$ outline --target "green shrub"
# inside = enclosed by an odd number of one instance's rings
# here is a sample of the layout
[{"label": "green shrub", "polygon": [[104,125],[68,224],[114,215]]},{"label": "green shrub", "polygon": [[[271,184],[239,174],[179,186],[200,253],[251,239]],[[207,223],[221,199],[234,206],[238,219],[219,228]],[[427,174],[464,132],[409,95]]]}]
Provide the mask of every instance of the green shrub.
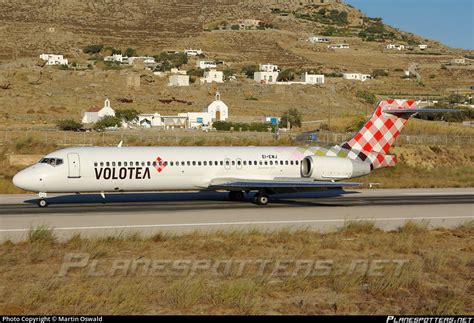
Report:
[{"label": "green shrub", "polygon": [[104,46],[105,45],[99,44],[93,44],[95,45],[90,45],[86,46],[83,50],[84,53],[91,54],[96,54],[101,52]]},{"label": "green shrub", "polygon": [[59,129],[63,131],[78,131],[82,129],[82,124],[74,120],[70,119],[67,119],[63,120],[58,120],[56,124]]}]

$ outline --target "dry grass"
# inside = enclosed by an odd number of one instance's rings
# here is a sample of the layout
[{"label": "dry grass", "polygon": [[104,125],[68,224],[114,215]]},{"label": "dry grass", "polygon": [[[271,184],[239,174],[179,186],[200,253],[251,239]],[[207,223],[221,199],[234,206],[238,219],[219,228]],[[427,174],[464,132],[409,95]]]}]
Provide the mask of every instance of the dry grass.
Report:
[{"label": "dry grass", "polygon": [[[420,314],[446,315],[473,314],[472,279],[474,225],[472,221],[455,229],[428,230],[427,224],[408,223],[394,232],[381,232],[371,222],[349,222],[338,232],[322,234],[308,230],[271,232],[245,231],[202,233],[195,232],[183,235],[160,234],[147,238],[134,234],[123,234],[119,236],[87,239],[77,235],[66,242],[57,242],[51,231],[44,227],[32,230],[27,241],[15,244],[7,241],[0,246],[0,283],[8,292],[0,295],[0,311],[5,314],[44,314],[53,313],[76,314],[152,314],[160,313],[225,314]],[[259,275],[259,266],[248,265],[240,276],[236,267],[222,275],[215,275],[209,270],[199,270],[187,275],[178,275],[172,271],[153,276],[144,271],[129,272],[118,271],[111,275],[108,270],[113,262],[121,259],[138,261],[156,260],[214,261],[223,260],[266,260],[271,264]],[[332,262],[333,266],[331,272],[317,271],[318,275],[303,275],[304,271],[288,271],[295,274],[270,274],[278,261],[298,260]],[[58,275],[64,255],[71,252],[90,254],[89,264],[96,260],[98,272],[105,272],[106,276],[88,276],[89,267],[70,270],[66,278]],[[381,275],[371,275],[364,267],[364,260],[372,267],[374,260],[390,260],[380,271]],[[393,260],[405,261],[400,269]],[[359,265],[350,270],[354,261]]]}]

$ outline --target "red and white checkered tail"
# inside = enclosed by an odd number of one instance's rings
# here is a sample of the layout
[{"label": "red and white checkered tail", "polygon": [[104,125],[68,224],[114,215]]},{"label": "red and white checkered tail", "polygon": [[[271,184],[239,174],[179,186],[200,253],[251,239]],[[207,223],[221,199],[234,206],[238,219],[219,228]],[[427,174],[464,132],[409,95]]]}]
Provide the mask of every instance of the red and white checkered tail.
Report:
[{"label": "red and white checkered tail", "polygon": [[[376,154],[381,159],[389,150],[412,114],[406,110],[416,110],[416,105],[415,101],[405,100],[385,100],[380,102],[371,118],[353,138],[342,144],[342,147],[347,149],[356,154],[358,159],[366,160],[368,156]],[[400,113],[395,112],[400,109]]]}]

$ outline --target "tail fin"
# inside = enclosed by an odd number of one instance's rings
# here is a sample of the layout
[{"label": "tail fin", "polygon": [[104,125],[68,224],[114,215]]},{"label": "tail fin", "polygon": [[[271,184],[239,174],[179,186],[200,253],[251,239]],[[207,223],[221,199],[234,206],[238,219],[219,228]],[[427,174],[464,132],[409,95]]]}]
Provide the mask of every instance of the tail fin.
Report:
[{"label": "tail fin", "polygon": [[414,114],[420,111],[417,107],[415,101],[407,100],[384,100],[379,103],[373,115],[356,135],[351,139],[340,146],[349,150],[349,158],[357,159],[370,162],[372,169],[395,166],[396,162],[395,156],[386,154],[404,127],[410,117]]},{"label": "tail fin", "polygon": [[339,146],[348,150],[348,158],[371,162],[371,168],[375,169],[385,167],[394,166],[396,162],[395,156],[386,154],[406,124],[410,117],[417,113],[428,112],[457,112],[460,110],[444,109],[418,109],[414,100],[385,100],[380,102],[371,118],[353,138]]},{"label": "tail fin", "polygon": [[361,152],[367,155],[370,153],[386,154],[404,127],[410,117],[418,111],[415,101],[407,100],[385,100],[380,102],[374,113],[370,119],[354,137],[340,146],[353,151]]}]

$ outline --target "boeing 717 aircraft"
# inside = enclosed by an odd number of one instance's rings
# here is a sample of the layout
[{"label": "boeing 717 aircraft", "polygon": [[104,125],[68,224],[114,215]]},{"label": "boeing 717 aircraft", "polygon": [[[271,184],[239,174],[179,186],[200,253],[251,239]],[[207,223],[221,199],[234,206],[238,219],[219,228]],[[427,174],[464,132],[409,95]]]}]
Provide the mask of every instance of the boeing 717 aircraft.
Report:
[{"label": "boeing 717 aircraft", "polygon": [[395,165],[395,156],[387,154],[390,148],[410,117],[419,112],[445,112],[453,110],[418,109],[414,101],[402,100],[386,100],[380,102],[371,118],[353,138],[341,144],[330,147],[132,147],[79,147],[62,149],[48,154],[37,163],[17,173],[13,179],[13,184],[22,189],[39,193],[38,206],[43,207],[48,206],[47,193],[65,193],[98,192],[104,197],[107,192],[187,190],[218,190],[229,191],[229,199],[239,201],[244,200],[244,193],[256,192],[252,201],[259,205],[266,205],[271,194],[358,186],[358,184],[342,181],[370,174],[372,170]]}]

